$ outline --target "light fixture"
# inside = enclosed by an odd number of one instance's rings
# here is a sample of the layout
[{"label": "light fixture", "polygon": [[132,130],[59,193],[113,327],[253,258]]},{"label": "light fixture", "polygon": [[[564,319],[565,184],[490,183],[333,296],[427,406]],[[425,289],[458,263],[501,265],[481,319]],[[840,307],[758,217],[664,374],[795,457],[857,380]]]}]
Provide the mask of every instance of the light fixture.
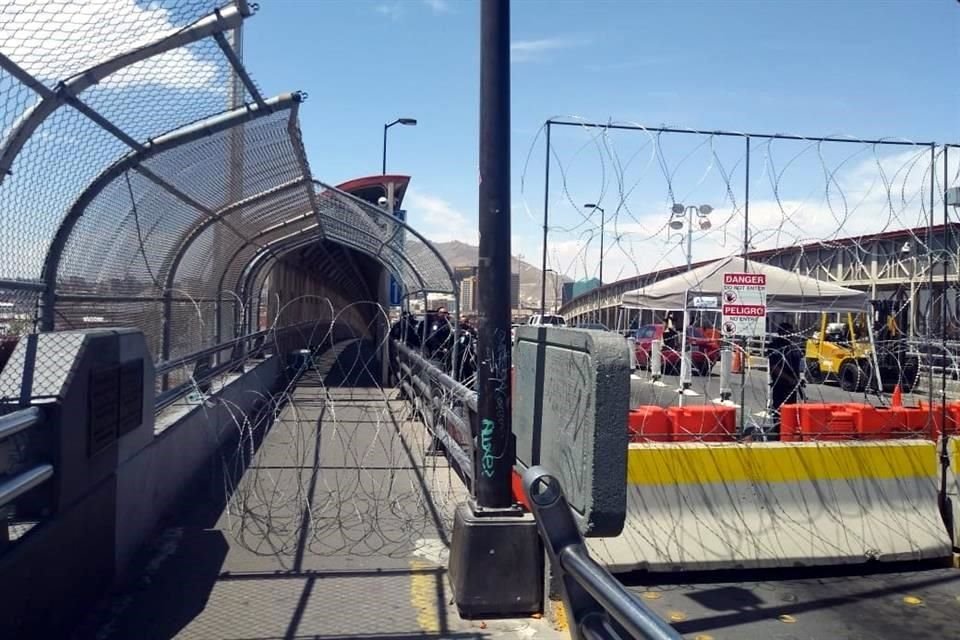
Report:
[{"label": "light fixture", "polygon": [[417,120],[413,118],[400,118],[396,121],[402,125],[413,126],[417,125]]},{"label": "light fixture", "polygon": [[683,229],[684,225],[683,221],[679,219],[672,219],[669,223],[669,227],[674,230],[679,230]]},{"label": "light fixture", "polygon": [[675,203],[672,207],[672,213],[676,215],[682,215],[685,211],[685,206],[679,203]]},{"label": "light fixture", "polygon": [[713,210],[712,205],[704,204],[699,206],[698,210],[700,215],[705,216],[710,214]]},{"label": "light fixture", "polygon": [[711,229],[712,225],[709,219],[704,218],[699,221],[699,226],[700,230],[705,231]]}]

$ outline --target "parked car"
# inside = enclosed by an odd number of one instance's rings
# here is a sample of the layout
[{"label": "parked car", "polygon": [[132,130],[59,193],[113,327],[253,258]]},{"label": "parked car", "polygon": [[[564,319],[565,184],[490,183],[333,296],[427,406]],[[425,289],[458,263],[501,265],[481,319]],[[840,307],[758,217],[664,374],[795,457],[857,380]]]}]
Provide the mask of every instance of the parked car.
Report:
[{"label": "parked car", "polygon": [[530,326],[539,326],[543,325],[558,326],[562,327],[567,325],[564,319],[561,315],[545,314],[542,316],[539,314],[534,314],[529,319],[527,323]]},{"label": "parked car", "polygon": [[[679,374],[681,366],[681,336],[677,332],[672,338],[668,336],[664,341],[665,324],[653,324],[640,327],[634,334],[637,362],[640,368],[649,369],[651,348],[653,340],[662,340],[663,344],[661,353],[664,372],[673,375]],[[720,358],[720,340],[708,338],[700,327],[687,327],[688,344],[691,354],[692,373],[703,376],[709,375],[714,365]]]}]

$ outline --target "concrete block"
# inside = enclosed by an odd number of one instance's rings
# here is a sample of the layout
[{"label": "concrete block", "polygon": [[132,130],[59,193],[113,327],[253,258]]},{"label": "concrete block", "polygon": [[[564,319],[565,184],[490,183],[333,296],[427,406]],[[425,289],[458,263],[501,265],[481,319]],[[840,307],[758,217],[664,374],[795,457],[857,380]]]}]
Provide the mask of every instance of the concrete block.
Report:
[{"label": "concrete block", "polygon": [[935,443],[915,439],[869,442],[759,443],[662,443],[629,445],[627,521],[620,536],[587,541],[591,554],[613,571],[647,570],[668,572],[702,570],[814,566],[942,559],[951,556],[952,543],[938,509],[939,478]]},{"label": "concrete block", "polygon": [[513,428],[516,438],[517,466],[520,473],[530,466],[540,464],[560,480],[584,536],[616,535],[623,526],[626,501],[627,416],[630,406],[630,355],[627,341],[620,335],[606,332],[547,327],[518,327],[514,352]]},{"label": "concrete block", "polygon": [[457,609],[465,617],[522,615],[541,612],[543,596],[542,549],[535,520],[531,514],[503,516],[477,515],[467,504],[462,504],[456,509],[449,567],[451,584]]}]

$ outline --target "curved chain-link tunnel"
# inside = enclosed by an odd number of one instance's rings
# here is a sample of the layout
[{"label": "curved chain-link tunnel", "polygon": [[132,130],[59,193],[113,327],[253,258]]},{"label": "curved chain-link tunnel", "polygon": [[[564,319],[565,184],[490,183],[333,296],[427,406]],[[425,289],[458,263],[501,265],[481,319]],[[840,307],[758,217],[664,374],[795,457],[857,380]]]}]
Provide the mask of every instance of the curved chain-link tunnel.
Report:
[{"label": "curved chain-link tunnel", "polygon": [[[144,332],[156,360],[171,361],[249,333],[328,317],[356,337],[370,337],[383,313],[386,274],[394,275],[407,297],[433,292],[457,295],[450,268],[428,242],[378,206],[313,179],[301,137],[298,112],[306,95],[292,92],[266,100],[241,64],[240,27],[252,11],[245,1],[169,0],[123,17],[123,29],[102,30],[100,23],[116,9],[115,3],[100,0],[75,17],[79,34],[96,43],[84,56],[37,45],[28,37],[0,41],[0,242],[7,253],[0,272],[0,287],[9,333],[111,326],[136,326]],[[52,1],[32,3],[27,11],[0,12],[1,17],[26,29],[51,22],[64,8]]]}]

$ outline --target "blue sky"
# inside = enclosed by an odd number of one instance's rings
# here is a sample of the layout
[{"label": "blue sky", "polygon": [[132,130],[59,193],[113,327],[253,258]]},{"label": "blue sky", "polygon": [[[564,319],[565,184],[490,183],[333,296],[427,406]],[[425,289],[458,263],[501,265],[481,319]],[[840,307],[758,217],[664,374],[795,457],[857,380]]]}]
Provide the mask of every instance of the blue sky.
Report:
[{"label": "blue sky", "polygon": [[[537,222],[542,212],[543,145],[538,139],[525,174],[526,157],[546,117],[574,115],[594,120],[769,133],[835,134],[960,143],[960,95],[950,76],[960,58],[960,6],[948,0],[918,0],[899,2],[644,2],[514,1],[512,11],[512,162],[514,213],[514,252],[539,262]],[[479,4],[468,0],[270,0],[246,23],[244,56],[249,69],[268,94],[300,88],[310,95],[300,115],[312,169],[319,178],[330,183],[379,172],[383,123],[399,116],[417,117],[419,126],[391,128],[388,171],[413,175],[408,206],[412,223],[432,238],[475,240],[477,199],[478,45]],[[611,195],[610,153],[597,151],[597,141],[579,130],[557,136],[559,161],[567,175],[566,194],[555,176],[550,196],[558,227],[570,229],[585,221],[574,200],[602,198],[607,210],[623,209],[629,198]],[[804,218],[812,206],[833,210],[831,183],[822,168],[840,166],[842,153],[831,149],[829,162],[810,149],[790,170],[794,184],[768,189],[764,197],[789,191],[795,203],[807,202],[808,209],[777,207],[782,218]],[[713,172],[700,191],[688,190],[690,198],[710,198],[718,209],[736,210],[736,203],[724,202],[724,189],[741,171],[738,146],[712,156],[700,149],[677,176]],[[550,233],[560,250],[550,257],[564,272],[578,269],[570,259],[579,243],[597,244],[599,221],[593,216],[577,230]],[[843,166],[837,183],[851,184],[869,165],[895,174],[914,156],[867,152]],[[665,196],[662,173],[632,195],[644,202],[631,206],[661,212]],[[633,252],[673,260],[660,241],[643,250],[658,229],[655,224],[638,236]],[[863,203],[884,200],[893,187],[880,185]],[[903,184],[918,185],[922,172],[903,170]],[[677,167],[685,153],[678,142],[668,162]],[[643,157],[642,138],[636,137],[615,144],[632,145]],[[775,162],[784,165],[793,152],[784,145]],[[715,160],[724,154],[725,177],[719,179]],[[836,232],[835,216],[827,215],[824,231]],[[917,197],[906,197],[901,208],[913,212]],[[620,260],[619,271],[641,268],[634,262]],[[803,236],[797,232],[776,242],[787,245]],[[578,268],[589,273],[595,260],[588,259]],[[755,167],[759,190],[765,181]],[[760,153],[753,162],[765,165]]]}]

